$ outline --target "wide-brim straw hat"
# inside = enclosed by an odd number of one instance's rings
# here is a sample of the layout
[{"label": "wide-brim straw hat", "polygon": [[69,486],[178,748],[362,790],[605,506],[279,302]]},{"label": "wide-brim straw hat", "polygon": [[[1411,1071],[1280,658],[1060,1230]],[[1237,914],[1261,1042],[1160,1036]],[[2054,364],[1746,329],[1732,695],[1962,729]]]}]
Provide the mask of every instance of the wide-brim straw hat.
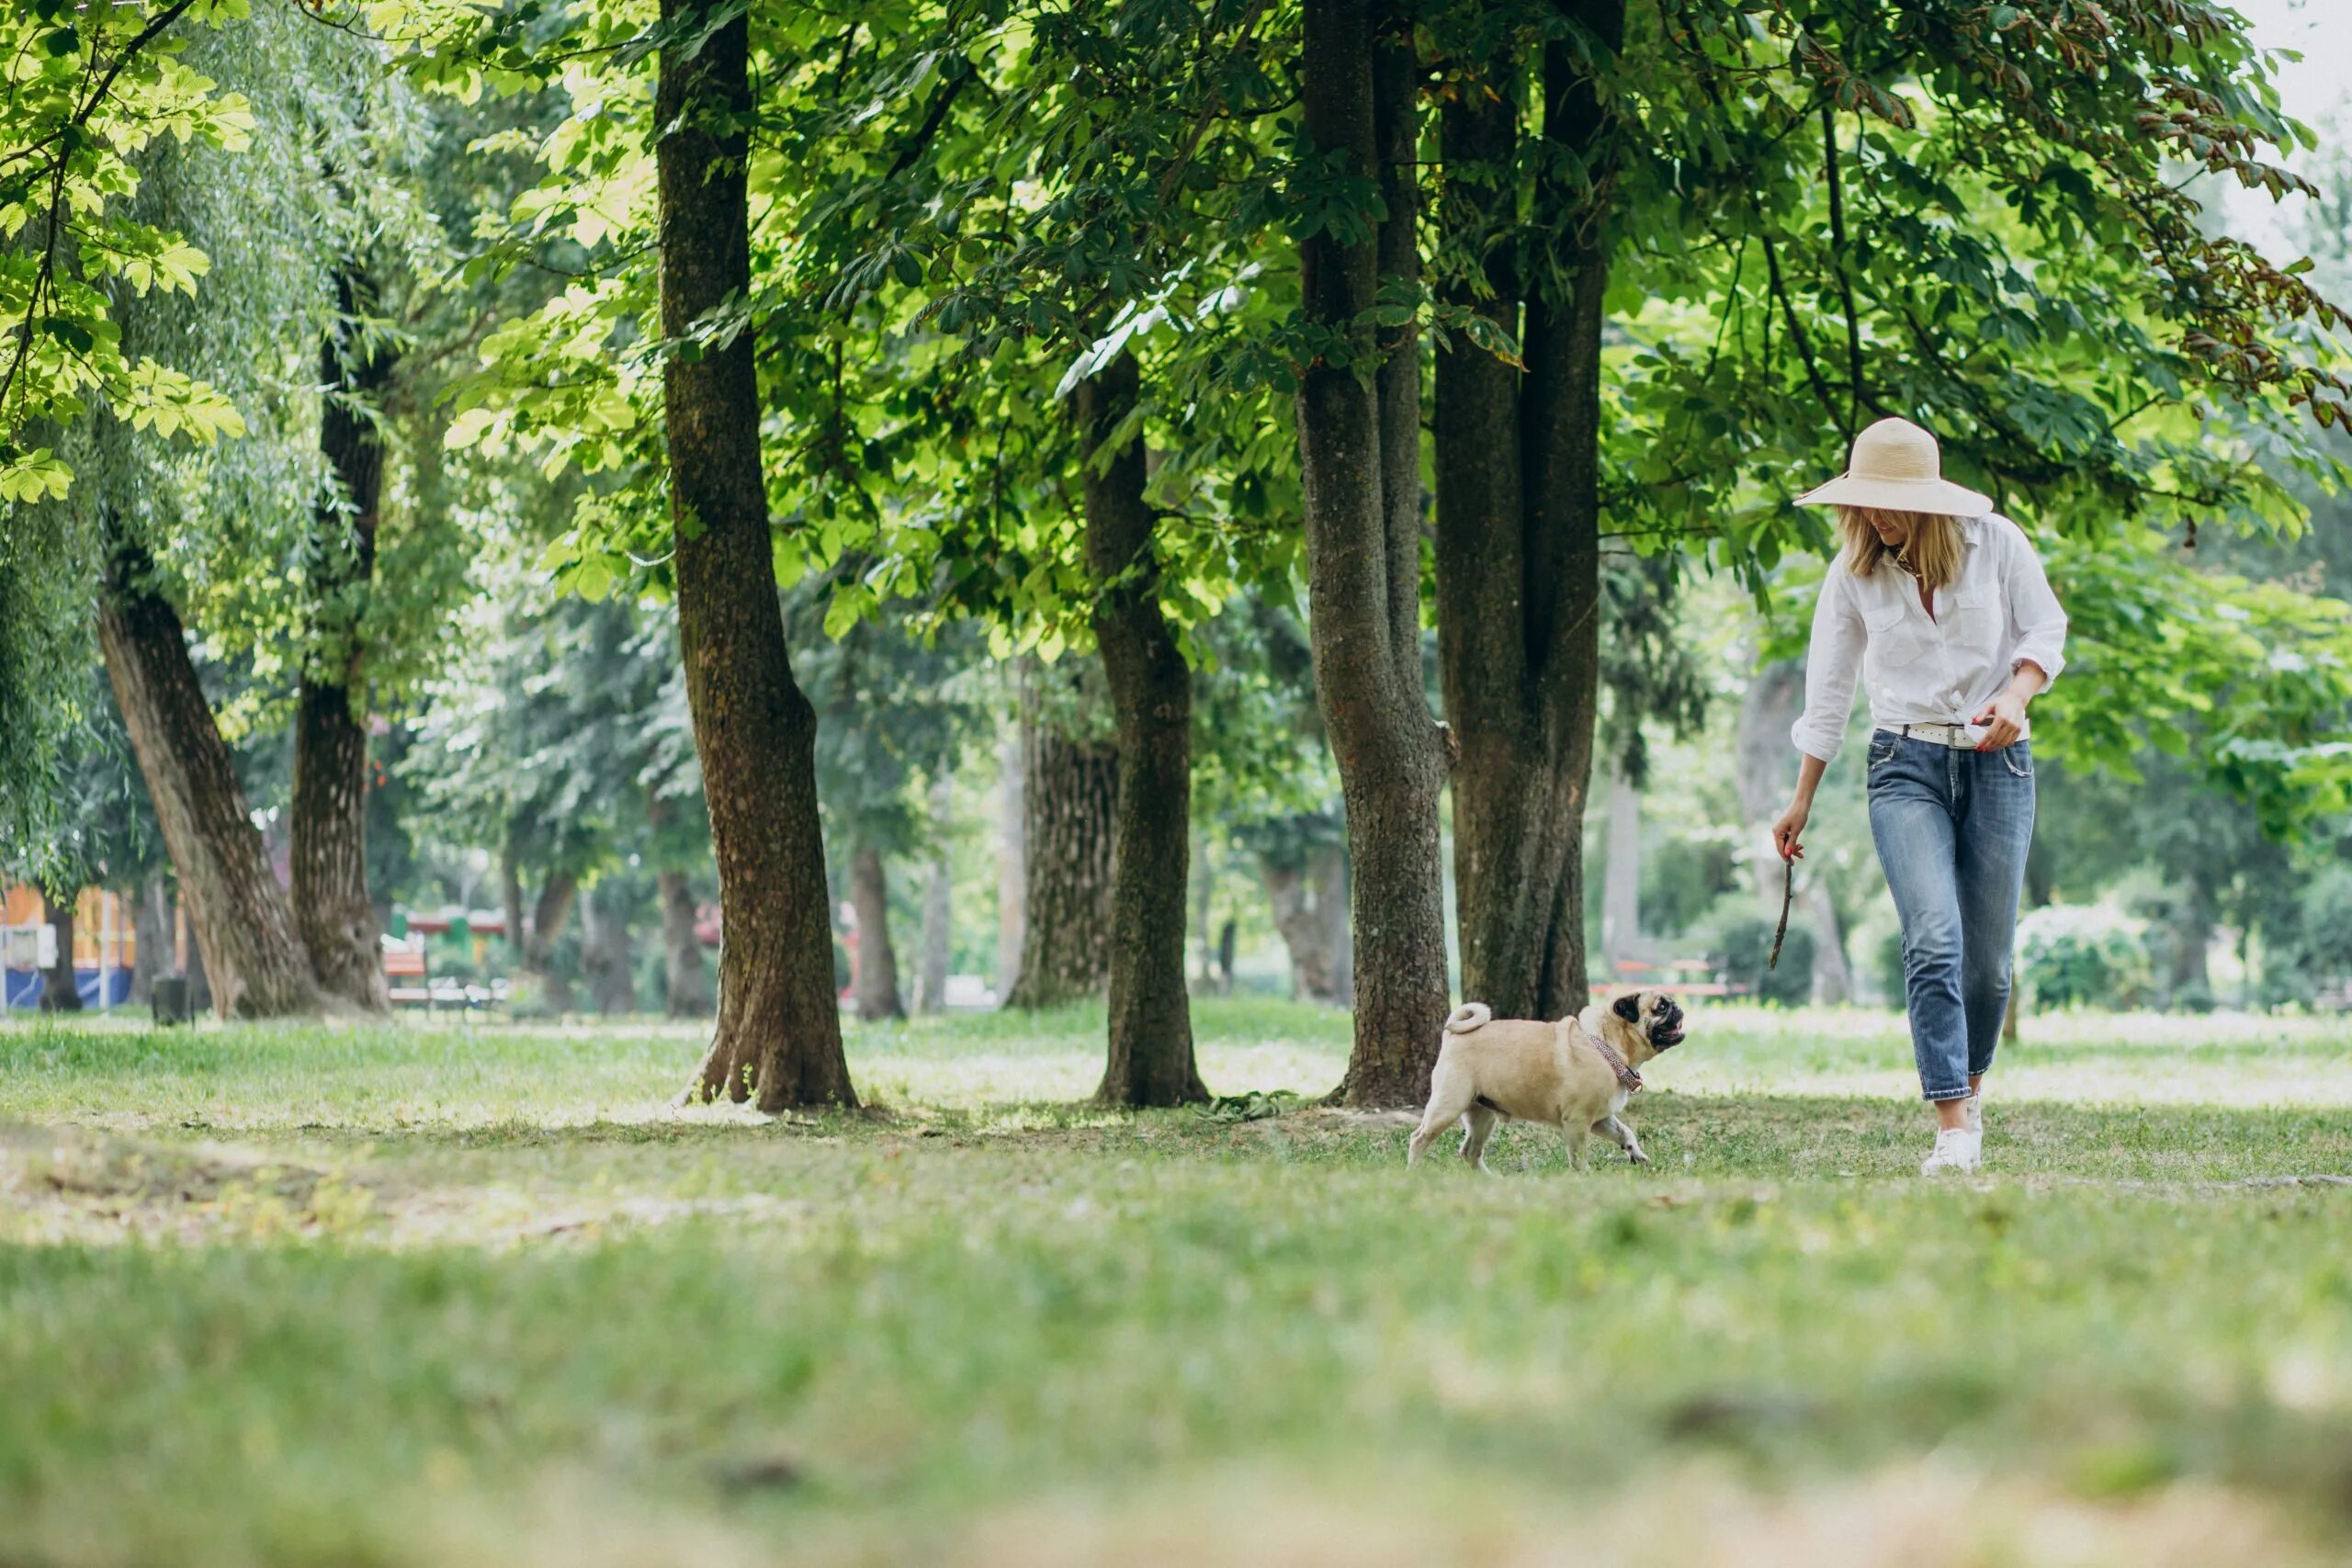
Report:
[{"label": "wide-brim straw hat", "polygon": [[1928,430],[1902,418],[1886,418],[1869,426],[1854,439],[1846,473],[1796,498],[1798,504],[1845,505],[1895,511],[1971,517],[1989,513],[1992,503],[1989,496],[1942,479],[1937,439]]}]

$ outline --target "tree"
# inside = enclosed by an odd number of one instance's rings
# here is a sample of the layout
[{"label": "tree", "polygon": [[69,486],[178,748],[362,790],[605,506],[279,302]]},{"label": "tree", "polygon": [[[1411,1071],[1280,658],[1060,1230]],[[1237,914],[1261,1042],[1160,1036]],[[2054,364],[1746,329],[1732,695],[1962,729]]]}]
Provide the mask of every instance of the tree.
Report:
[{"label": "tree", "polygon": [[1102,994],[1111,970],[1111,900],[1120,770],[1118,752],[1086,732],[1096,722],[1086,682],[1049,669],[1024,674],[1019,722],[1022,790],[1022,935],[1017,970],[1004,1005],[1032,1010]]},{"label": "tree", "polygon": [[1454,779],[1465,985],[1476,991],[1542,982],[1547,1014],[1581,999],[1577,902],[1536,894],[1577,877],[1577,845],[1516,829],[1581,809],[1597,687],[1584,642],[1595,622],[1590,555],[1611,536],[1653,552],[1684,539],[1758,586],[1785,550],[1826,547],[1825,524],[1787,505],[1795,476],[1834,471],[1861,422],[1901,412],[1939,430],[1949,469],[1995,492],[2011,513],[2145,552],[2194,517],[2275,531],[2290,509],[2245,448],[2204,441],[2185,400],[2199,388],[2287,439],[2298,407],[2337,419],[2346,383],[2299,344],[2300,322],[2342,320],[2299,276],[2198,226],[2196,203],[2166,173],[2171,157],[2279,193],[2300,183],[2259,155],[2296,135],[2263,100],[2261,65],[2230,16],[2208,5],[2138,0],[2092,12],[2060,0],[1998,7],[1943,0],[1894,17],[1863,3],[1763,8],[1704,0],[1629,9],[1615,0],[1444,9],[1430,24],[1444,69],[1433,264],[1442,321],[1477,318],[1519,357],[1441,343],[1436,402],[1439,615],[1449,716],[1465,748]]},{"label": "tree", "polygon": [[[1581,846],[1600,684],[1601,329],[1611,259],[1606,206],[1619,152],[1615,101],[1597,86],[1624,42],[1624,0],[1577,0],[1558,6],[1559,28],[1541,43],[1542,142],[1523,149],[1519,66],[1510,41],[1487,42],[1495,68],[1453,92],[1440,115],[1445,164],[1444,240],[1475,258],[1444,280],[1444,299],[1525,343],[1523,366],[1506,362],[1465,336],[1440,346],[1436,367],[1437,583],[1446,712],[1463,751],[1453,776],[1455,860],[1464,992],[1511,1017],[1560,1017],[1587,1001]],[[1549,243],[1532,254],[1513,254],[1508,236],[1518,226],[1521,158],[1534,163],[1530,225]]]},{"label": "tree", "polygon": [[140,427],[210,440],[243,429],[232,405],[213,388],[153,358],[124,354],[109,283],[142,297],[155,290],[192,293],[210,260],[171,229],[125,213],[138,185],[136,156],[163,136],[232,151],[243,148],[253,121],[246,103],[175,56],[174,28],[223,20],[231,7],[192,0],[87,10],[56,0],[11,8],[0,29],[0,46],[16,64],[0,90],[0,240],[13,241],[13,265],[0,270],[0,315],[11,341],[0,354],[0,502],[63,498],[74,472],[51,446],[20,447],[19,436],[83,418],[94,394]]},{"label": "tree", "polygon": [[219,18],[219,7],[193,0],[91,10],[44,0],[10,8],[0,23],[0,46],[16,64],[0,83],[0,707],[9,714],[9,745],[0,749],[0,839],[34,846],[56,837],[58,751],[85,713],[74,686],[87,660],[91,584],[99,550],[86,511],[60,506],[74,483],[74,464],[59,446],[89,437],[99,407],[138,431],[209,445],[244,429],[231,399],[203,378],[122,342],[123,304],[194,292],[211,260],[144,201],[137,160],[178,144],[227,152],[243,149],[253,119],[243,96],[224,90],[169,48],[182,34]]},{"label": "tree", "polygon": [[192,917],[219,1016],[274,1017],[318,1011],[322,1001],[293,922],[286,894],[277,882],[220,729],[197,676],[179,616],[155,589],[153,562],[135,540],[117,539],[100,596],[98,633],[108,675]]},{"label": "tree", "polygon": [[675,342],[710,334],[699,355],[673,354],[662,365],[681,644],[718,871],[723,927],[717,1030],[695,1082],[699,1096],[755,1097],[760,1110],[856,1102],[842,1049],[814,773],[814,711],[795,680],[783,637],[760,449],[760,412],[751,336],[712,320],[751,288],[746,162],[751,112],[748,25],[741,13],[706,0],[662,0],[670,40],[662,51],[656,102],[662,333]]},{"label": "tree", "polygon": [[389,1012],[390,1005],[367,878],[366,829],[368,778],[365,649],[360,638],[360,614],[374,570],[385,468],[377,402],[393,370],[390,346],[357,319],[370,284],[348,265],[335,270],[338,320],[322,339],[321,450],[334,482],[317,508],[326,637],[303,664],[296,701],[290,895],[297,925],[322,989],[368,1011]]},{"label": "tree", "polygon": [[1160,604],[1143,441],[1134,429],[1141,375],[1132,354],[1122,354],[1075,389],[1072,411],[1085,457],[1084,500],[1087,553],[1098,596],[1091,618],[1118,724],[1119,762],[1111,886],[1108,1061],[1096,1099],[1113,1105],[1172,1106],[1207,1099],[1194,1062],[1184,965],[1185,906],[1190,836],[1192,674]]},{"label": "tree", "polygon": [[1385,34],[1364,0],[1307,0],[1300,61],[1304,132],[1326,218],[1304,228],[1300,252],[1302,321],[1320,349],[1299,383],[1297,419],[1317,691],[1342,776],[1352,870],[1357,1000],[1351,1062],[1340,1093],[1353,1105],[1406,1105],[1422,1102],[1449,1001],[1439,855],[1439,793],[1444,782],[1445,744],[1422,695],[1419,626],[1419,410],[1418,350],[1409,310],[1386,343],[1374,333],[1382,294],[1417,288],[1414,81],[1409,39]]}]

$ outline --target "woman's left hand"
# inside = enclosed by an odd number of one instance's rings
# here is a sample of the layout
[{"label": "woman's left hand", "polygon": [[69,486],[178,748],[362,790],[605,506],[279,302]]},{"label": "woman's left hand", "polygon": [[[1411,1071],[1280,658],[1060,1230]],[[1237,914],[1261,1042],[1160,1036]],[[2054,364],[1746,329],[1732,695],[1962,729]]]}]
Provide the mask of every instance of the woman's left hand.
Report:
[{"label": "woman's left hand", "polygon": [[2012,689],[2003,692],[1970,722],[1984,728],[1985,733],[1975,749],[1980,751],[1998,750],[2012,745],[2022,737],[2026,722],[2027,699]]}]

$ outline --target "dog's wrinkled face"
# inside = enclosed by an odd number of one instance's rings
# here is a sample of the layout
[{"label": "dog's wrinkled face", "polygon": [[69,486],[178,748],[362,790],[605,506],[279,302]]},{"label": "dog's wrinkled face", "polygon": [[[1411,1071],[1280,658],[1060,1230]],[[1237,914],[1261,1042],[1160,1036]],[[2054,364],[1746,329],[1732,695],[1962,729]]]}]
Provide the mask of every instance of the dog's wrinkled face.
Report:
[{"label": "dog's wrinkled face", "polygon": [[1660,1053],[1684,1041],[1684,1010],[1671,996],[1658,989],[1646,989],[1620,996],[1611,1006],[1614,1013],[1627,1023],[1641,1031],[1653,1049]]}]

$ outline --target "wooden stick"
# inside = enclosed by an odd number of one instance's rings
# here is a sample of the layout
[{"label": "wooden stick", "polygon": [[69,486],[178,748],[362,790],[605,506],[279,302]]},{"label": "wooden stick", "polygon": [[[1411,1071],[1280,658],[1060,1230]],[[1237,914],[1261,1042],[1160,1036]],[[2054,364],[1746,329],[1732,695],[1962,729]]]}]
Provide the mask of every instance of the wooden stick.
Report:
[{"label": "wooden stick", "polygon": [[1784,885],[1783,902],[1768,963],[1768,969],[1776,969],[1787,932],[1793,895],[1793,859],[1784,858]]}]

